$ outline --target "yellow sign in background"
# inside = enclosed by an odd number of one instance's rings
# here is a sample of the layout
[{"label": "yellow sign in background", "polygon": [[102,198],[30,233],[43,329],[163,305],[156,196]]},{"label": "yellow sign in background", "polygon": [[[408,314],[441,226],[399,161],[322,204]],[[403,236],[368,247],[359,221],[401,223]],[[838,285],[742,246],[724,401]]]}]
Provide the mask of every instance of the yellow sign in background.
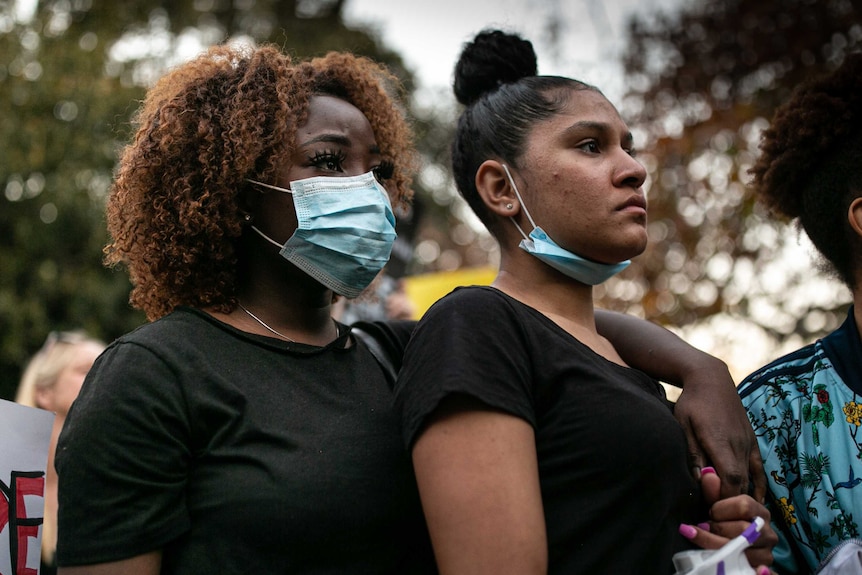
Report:
[{"label": "yellow sign in background", "polygon": [[432,304],[458,286],[477,285],[489,285],[497,275],[497,269],[490,267],[482,267],[480,268],[468,268],[450,271],[416,275],[403,278],[404,286],[407,295],[415,307],[414,319],[419,319]]}]

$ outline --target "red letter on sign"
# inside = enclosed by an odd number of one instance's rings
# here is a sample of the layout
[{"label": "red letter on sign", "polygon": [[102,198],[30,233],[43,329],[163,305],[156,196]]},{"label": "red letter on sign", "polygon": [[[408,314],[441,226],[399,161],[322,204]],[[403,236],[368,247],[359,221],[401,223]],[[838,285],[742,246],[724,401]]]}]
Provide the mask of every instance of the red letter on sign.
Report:
[{"label": "red letter on sign", "polygon": [[34,472],[26,473],[12,471],[12,478],[16,488],[16,500],[17,548],[17,562],[16,575],[37,575],[39,569],[27,568],[28,543],[31,539],[36,540],[38,536],[39,525],[44,521],[41,514],[37,517],[28,517],[24,497],[34,495],[40,497],[44,497],[44,476],[42,472]]},{"label": "red letter on sign", "polygon": [[27,567],[27,560],[29,540],[38,538],[38,530],[43,521],[43,517],[28,517],[25,496],[33,496],[44,497],[44,472],[20,472],[12,471],[11,476],[10,487],[0,481],[0,525],[0,532],[9,524],[9,546],[12,571],[12,575],[37,575],[37,569]]}]

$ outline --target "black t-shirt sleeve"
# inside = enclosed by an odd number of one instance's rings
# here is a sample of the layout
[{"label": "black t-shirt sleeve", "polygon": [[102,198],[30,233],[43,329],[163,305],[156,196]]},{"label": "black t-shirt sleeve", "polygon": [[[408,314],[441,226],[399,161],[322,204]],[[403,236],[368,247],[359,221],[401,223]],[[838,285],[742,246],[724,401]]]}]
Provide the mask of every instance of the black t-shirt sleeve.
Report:
[{"label": "black t-shirt sleeve", "polygon": [[[63,565],[87,564],[122,559],[158,549],[188,529],[190,523],[185,504],[186,479],[189,473],[189,429],[185,404],[176,374],[153,352],[135,343],[114,343],[94,364],[68,416],[58,443],[56,466],[60,478],[58,564]],[[98,494],[98,497],[82,497],[79,493]]]},{"label": "black t-shirt sleeve", "polygon": [[461,288],[448,295],[435,304],[419,322],[405,351],[404,361],[396,386],[396,412],[402,416],[402,435],[408,448],[412,447],[430,416],[445,398],[451,395],[467,395],[491,407],[524,419],[532,425],[536,424],[530,360],[526,335],[517,320],[517,315],[507,300],[495,291],[487,288]]}]

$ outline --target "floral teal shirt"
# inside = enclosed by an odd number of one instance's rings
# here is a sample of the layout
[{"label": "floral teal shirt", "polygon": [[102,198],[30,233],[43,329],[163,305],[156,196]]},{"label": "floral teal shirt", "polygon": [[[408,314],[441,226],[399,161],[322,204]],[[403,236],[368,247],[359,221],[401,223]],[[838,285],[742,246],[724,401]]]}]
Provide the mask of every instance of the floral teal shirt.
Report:
[{"label": "floral teal shirt", "polygon": [[739,385],[739,392],[758,440],[768,478],[774,525],[783,540],[775,550],[776,564],[780,573],[808,572],[817,568],[824,557],[842,540],[859,537],[862,523],[862,380],[862,344],[851,307],[847,320],[841,327],[823,339],[775,361],[749,376]]}]

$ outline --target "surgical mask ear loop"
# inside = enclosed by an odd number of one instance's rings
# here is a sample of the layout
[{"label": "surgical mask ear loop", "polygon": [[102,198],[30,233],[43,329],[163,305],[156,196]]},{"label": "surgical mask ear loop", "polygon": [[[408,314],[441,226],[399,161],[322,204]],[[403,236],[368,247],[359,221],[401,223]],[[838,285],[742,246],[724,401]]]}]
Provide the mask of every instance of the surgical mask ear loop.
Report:
[{"label": "surgical mask ear loop", "polygon": [[250,183],[270,189],[281,192],[286,193],[293,194],[293,191],[288,188],[283,188],[261,182],[251,179],[246,178],[246,181]]},{"label": "surgical mask ear loop", "polygon": [[[292,190],[275,186],[261,182],[252,179],[246,178],[247,182],[270,189],[284,193],[293,194]],[[264,239],[280,249],[284,246],[272,239],[254,225],[249,226],[253,230]]]},{"label": "surgical mask ear loop", "polygon": [[[534,229],[537,227],[522,198],[507,165],[503,162],[502,166],[506,174],[509,181],[512,186],[517,198],[521,204],[521,205],[531,224]],[[528,235],[523,230],[513,216],[509,216],[509,218],[517,228],[521,234],[524,240],[529,240]]]},{"label": "surgical mask ear loop", "polygon": [[280,249],[284,246],[271,238],[270,238],[254,225],[252,225],[249,227],[264,239]]}]

